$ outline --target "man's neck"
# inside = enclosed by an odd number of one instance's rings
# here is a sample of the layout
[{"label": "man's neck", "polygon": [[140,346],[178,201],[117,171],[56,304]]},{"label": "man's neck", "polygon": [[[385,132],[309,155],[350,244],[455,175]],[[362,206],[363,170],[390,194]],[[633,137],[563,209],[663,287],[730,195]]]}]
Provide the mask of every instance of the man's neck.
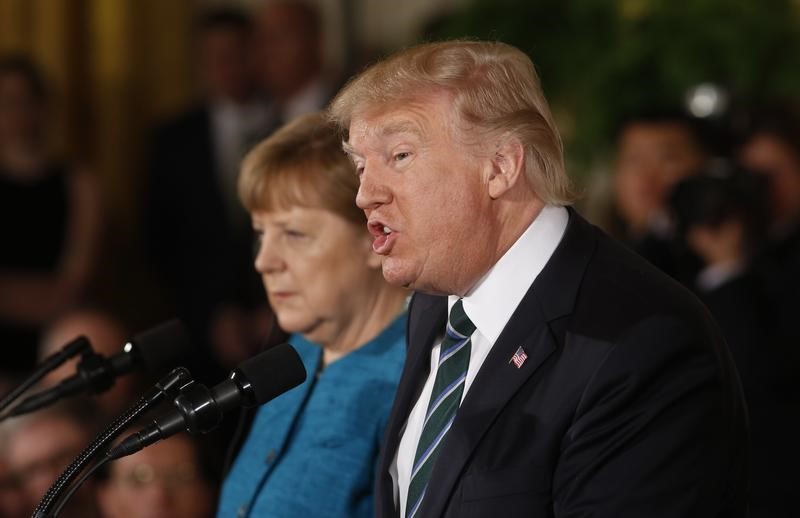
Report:
[{"label": "man's neck", "polygon": [[498,214],[498,223],[499,233],[492,253],[482,269],[471,280],[465,287],[454,294],[462,296],[467,296],[474,291],[475,287],[519,239],[539,215],[544,207],[544,203],[536,197],[525,202],[505,201]]}]

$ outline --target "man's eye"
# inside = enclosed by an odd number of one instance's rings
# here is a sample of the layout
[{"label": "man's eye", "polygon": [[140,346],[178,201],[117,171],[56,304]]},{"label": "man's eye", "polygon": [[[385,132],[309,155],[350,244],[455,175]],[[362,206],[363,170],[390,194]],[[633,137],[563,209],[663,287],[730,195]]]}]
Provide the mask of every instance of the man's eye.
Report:
[{"label": "man's eye", "polygon": [[411,156],[411,152],[401,152],[394,154],[394,157],[393,157],[395,161],[401,161]]},{"label": "man's eye", "polygon": [[356,169],[355,169],[357,177],[359,177],[359,178],[363,175],[364,169],[364,167],[362,166],[356,166]]}]

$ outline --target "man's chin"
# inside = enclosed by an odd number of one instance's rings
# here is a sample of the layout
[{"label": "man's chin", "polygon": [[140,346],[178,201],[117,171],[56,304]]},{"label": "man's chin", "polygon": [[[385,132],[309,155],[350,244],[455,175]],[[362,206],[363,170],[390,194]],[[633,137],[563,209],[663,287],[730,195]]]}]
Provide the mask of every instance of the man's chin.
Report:
[{"label": "man's chin", "polygon": [[446,293],[421,277],[414,269],[410,268],[408,264],[402,265],[395,259],[390,260],[384,260],[382,272],[385,280],[391,285],[419,292],[435,295],[442,295]]},{"label": "man's chin", "polygon": [[385,280],[390,284],[394,286],[414,289],[415,279],[414,275],[410,275],[409,269],[403,265],[396,258],[388,257],[382,261],[382,272]]}]

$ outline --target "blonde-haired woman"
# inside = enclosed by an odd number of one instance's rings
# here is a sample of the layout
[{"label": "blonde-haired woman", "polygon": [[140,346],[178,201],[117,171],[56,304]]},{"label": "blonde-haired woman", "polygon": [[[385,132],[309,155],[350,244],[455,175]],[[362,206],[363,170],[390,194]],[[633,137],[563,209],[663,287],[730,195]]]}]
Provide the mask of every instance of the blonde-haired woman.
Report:
[{"label": "blonde-haired woman", "polygon": [[308,375],[306,382],[260,409],[245,443],[223,486],[218,516],[327,517],[373,517],[373,483],[376,460],[405,356],[405,291],[388,285],[383,279],[379,257],[371,252],[371,240],[364,214],[353,204],[359,184],[352,165],[341,150],[341,136],[322,114],[311,114],[298,118],[255,147],[244,160],[240,180],[240,197],[251,215],[259,241],[255,267],[262,276],[269,301],[283,330],[292,334],[290,341],[302,356]]}]

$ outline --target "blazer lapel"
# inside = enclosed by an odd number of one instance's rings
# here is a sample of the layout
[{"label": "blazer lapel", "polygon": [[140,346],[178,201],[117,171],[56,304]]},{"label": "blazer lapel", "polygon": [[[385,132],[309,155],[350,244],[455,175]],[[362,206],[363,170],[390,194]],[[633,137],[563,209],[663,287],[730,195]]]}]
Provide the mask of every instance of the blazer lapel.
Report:
[{"label": "blazer lapel", "polygon": [[385,433],[383,446],[381,450],[379,474],[377,478],[378,516],[384,517],[397,516],[398,512],[394,504],[392,479],[390,475],[390,468],[393,461],[409,414],[421,392],[430,370],[430,353],[437,337],[444,332],[447,315],[447,297],[440,297],[415,294],[409,309],[409,324],[407,335],[409,347],[405,364]]},{"label": "blazer lapel", "polygon": [[[596,242],[591,226],[571,209],[569,223],[562,241],[515,311],[484,362],[467,394],[443,443],[441,453],[431,475],[432,486],[428,490],[419,510],[419,516],[442,516],[458,481],[468,460],[484,435],[508,402],[526,381],[535,373],[558,346],[558,342],[548,323],[571,312],[585,269],[594,250]],[[529,356],[518,369],[510,360],[520,345]]]},{"label": "blazer lapel", "polygon": [[[467,461],[485,433],[506,404],[555,349],[555,343],[550,334],[535,297],[529,292],[515,312],[514,316],[492,348],[469,390],[441,447],[442,451],[431,475],[431,484],[436,488],[427,492],[419,510],[419,516],[442,516],[455,486]],[[511,361],[512,357],[521,345],[529,357],[518,369]]]},{"label": "blazer lapel", "polygon": [[[292,345],[300,355],[307,373],[306,379],[302,384],[272,401],[268,408],[273,408],[273,415],[266,428],[272,429],[271,438],[276,454],[281,455],[285,450],[293,426],[311,393],[315,381],[315,377],[322,355],[321,348],[306,341],[302,337],[292,336]],[[268,471],[272,469],[273,463]]]}]

